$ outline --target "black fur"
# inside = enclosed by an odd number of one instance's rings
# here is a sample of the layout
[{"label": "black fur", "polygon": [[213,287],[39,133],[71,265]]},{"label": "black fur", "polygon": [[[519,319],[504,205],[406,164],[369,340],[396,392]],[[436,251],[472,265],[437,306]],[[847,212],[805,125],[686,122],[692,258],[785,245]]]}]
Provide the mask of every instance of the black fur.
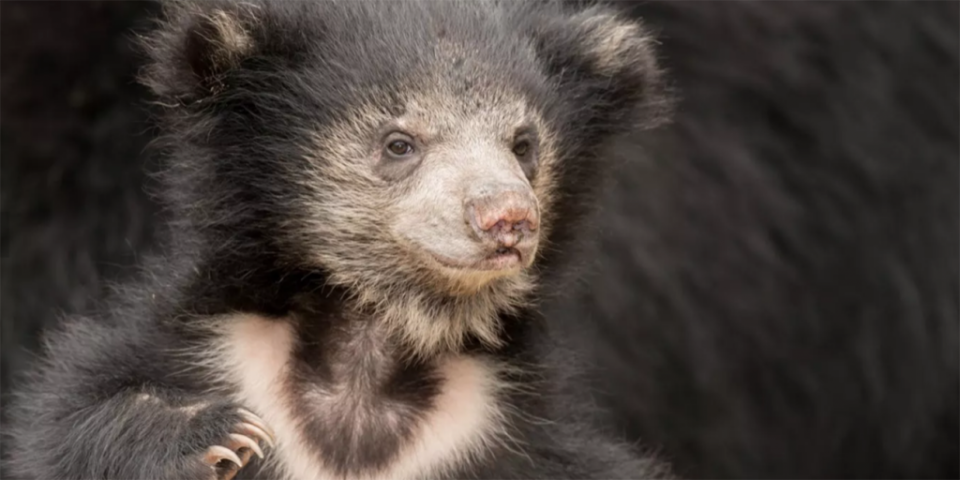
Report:
[{"label": "black fur", "polygon": [[39,330],[55,325],[62,312],[87,312],[106,289],[105,280],[127,277],[138,254],[146,253],[154,240],[155,223],[160,217],[157,206],[148,199],[145,190],[153,186],[146,173],[156,168],[144,148],[152,136],[143,102],[148,92],[135,79],[140,60],[131,41],[133,29],[146,27],[146,16],[155,10],[155,4],[143,2],[3,2],[0,6],[0,54],[2,61],[2,85],[0,155],[3,159],[2,192],[2,316],[2,384],[4,393],[29,361],[29,352],[37,347]]},{"label": "black fur", "polygon": [[[659,32],[666,64],[684,89],[678,124],[684,149],[662,151],[656,168],[638,164],[620,175],[641,180],[645,190],[626,180],[611,188],[598,224],[605,238],[597,252],[598,274],[579,284],[586,294],[550,300],[558,325],[567,325],[598,366],[595,384],[629,433],[661,448],[684,475],[701,478],[848,477],[958,478],[958,474],[956,204],[958,11],[952,2],[670,2],[638,2],[632,9]],[[4,393],[27,360],[20,347],[34,345],[36,331],[61,313],[86,310],[107,280],[149,247],[153,206],[144,194],[137,157],[142,110],[132,80],[134,61],[125,54],[107,54],[106,45],[124,49],[124,33],[151,12],[151,4],[127,2],[19,2],[1,1],[3,216],[2,347]],[[731,255],[766,235],[759,219],[723,229],[744,206],[737,195],[754,191],[737,179],[761,166],[793,184],[792,203],[799,207],[836,204],[830,198],[846,199],[847,216],[822,208],[802,220],[781,217],[780,225],[809,232],[790,255],[774,250],[762,261]],[[930,218],[931,208],[898,200],[895,192],[909,190],[922,196],[943,191],[943,218]],[[883,227],[884,235],[861,236],[858,248],[844,238],[846,221]],[[61,96],[66,84],[97,93],[79,107]],[[891,255],[912,274],[892,276],[871,271]],[[782,293],[761,297],[753,284],[726,281],[734,271]],[[787,284],[774,274],[806,265],[802,282]],[[863,188],[884,172],[884,189],[866,198]],[[917,292],[917,306],[904,313],[901,292]],[[53,172],[69,172],[72,189],[48,180]],[[725,280],[704,284],[697,280],[700,269]],[[663,176],[686,181],[653,188]],[[829,264],[817,262],[844,245]],[[871,312],[851,323],[851,311]],[[788,394],[799,383],[804,395]],[[26,125],[55,126],[43,131]]]},{"label": "black fur", "polygon": [[631,436],[663,447],[682,476],[717,478],[957,478],[960,473],[958,256],[960,114],[958,108],[960,18],[956,3],[677,2],[636,5],[633,10],[662,31],[664,65],[675,75],[682,97],[672,135],[658,132],[658,162],[621,169],[597,220],[601,234],[594,274],[581,281],[576,297],[559,300],[550,310],[582,348],[590,349],[598,366],[593,383]]},{"label": "black fur", "polygon": [[[378,319],[353,306],[350,291],[329,283],[326,269],[309,263],[310,246],[298,243],[290,228],[303,218],[298,206],[305,193],[294,175],[303,171],[310,130],[339,120],[375,92],[374,101],[391,110],[406,90],[421,89],[419,71],[436,67],[424,59],[437,34],[433,23],[417,26],[426,12],[444,35],[465,43],[467,60],[484,60],[498,68],[486,70],[478,64],[463,75],[478,82],[469,88],[494,95],[504,85],[521,91],[561,140],[555,205],[552,248],[535,267],[548,288],[552,288],[561,259],[611,156],[610,145],[621,134],[658,123],[667,97],[649,51],[638,50],[640,63],[599,68],[593,19],[555,4],[451,2],[382,4],[277,2],[256,5],[202,2],[171,9],[169,19],[147,43],[152,60],[143,76],[160,98],[168,157],[165,195],[174,219],[164,254],[145,262],[143,278],[119,290],[106,309],[91,319],[75,318],[47,336],[46,357],[22,389],[11,415],[11,472],[17,478],[206,478],[199,456],[209,446],[221,443],[237,420],[236,406],[227,401],[231,386],[220,381],[218,366],[202,360],[220,334],[196,327],[238,312],[292,319],[297,335],[290,390],[307,389],[328,383],[329,355],[337,354],[337,331]],[[575,404],[554,385],[553,361],[545,362],[541,344],[549,340],[535,305],[524,305],[516,315],[504,315],[503,347],[474,344],[467,354],[492,356],[519,368],[501,374],[521,388],[497,394],[507,418],[508,441],[450,473],[457,478],[629,478],[667,475],[664,467],[603,436],[589,418],[589,403]],[[439,384],[429,359],[404,356],[384,386],[383,402],[410,414],[393,423],[373,422],[369,430],[343,431],[340,424],[312,421],[315,411],[295,406],[307,440],[331,469],[345,476],[375,468],[394,458],[408,435],[409,421],[425,413]],[[240,475],[274,477],[278,472],[254,463]],[[362,361],[349,367],[366,375]],[[529,44],[534,57],[522,55]]]}]

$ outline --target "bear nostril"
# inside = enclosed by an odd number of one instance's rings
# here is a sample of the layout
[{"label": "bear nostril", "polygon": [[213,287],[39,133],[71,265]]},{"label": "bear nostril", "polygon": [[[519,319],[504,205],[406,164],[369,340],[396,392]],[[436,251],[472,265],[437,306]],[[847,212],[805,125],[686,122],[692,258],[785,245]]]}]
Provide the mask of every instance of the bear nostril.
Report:
[{"label": "bear nostril", "polygon": [[472,228],[477,237],[488,241],[492,240],[501,246],[512,247],[516,245],[529,233],[533,233],[537,230],[538,213],[535,201],[529,194],[515,191],[506,191],[498,194],[485,196],[468,201],[465,206],[465,213],[467,222]]}]

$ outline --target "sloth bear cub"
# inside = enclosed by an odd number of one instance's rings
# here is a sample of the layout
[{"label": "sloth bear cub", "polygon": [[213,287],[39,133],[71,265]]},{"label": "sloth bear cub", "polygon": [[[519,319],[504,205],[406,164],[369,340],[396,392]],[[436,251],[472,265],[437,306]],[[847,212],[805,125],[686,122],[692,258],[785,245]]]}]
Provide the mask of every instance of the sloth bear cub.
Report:
[{"label": "sloth bear cub", "polygon": [[669,96],[644,26],[607,7],[577,7],[549,2],[451,0],[414,2],[200,2],[169,5],[158,30],[143,41],[151,59],[142,76],[164,109],[165,201],[173,216],[164,254],[145,263],[141,280],[120,288],[98,318],[73,318],[46,339],[45,360],[20,395],[13,413],[13,474],[36,479],[387,478],[642,478],[670,476],[667,467],[606,435],[591,423],[591,407],[562,388],[561,376],[571,373],[548,335],[549,319],[539,316],[538,299],[556,294],[595,193],[603,184],[607,164],[635,150],[638,132],[657,126],[669,112]]}]

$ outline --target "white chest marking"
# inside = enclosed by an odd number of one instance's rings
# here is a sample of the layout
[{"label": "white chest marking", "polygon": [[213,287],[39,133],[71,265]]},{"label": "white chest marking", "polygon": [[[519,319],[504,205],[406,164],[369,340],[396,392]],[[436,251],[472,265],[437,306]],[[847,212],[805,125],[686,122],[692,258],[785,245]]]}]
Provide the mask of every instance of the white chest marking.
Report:
[{"label": "white chest marking", "polygon": [[444,381],[440,392],[434,401],[434,408],[415,426],[413,436],[405,442],[396,458],[379,472],[343,478],[324,465],[323,454],[303,440],[302,425],[287,407],[292,397],[286,386],[294,341],[294,331],[288,323],[263,319],[251,314],[224,319],[220,332],[228,332],[216,352],[216,361],[225,368],[226,380],[237,387],[237,402],[259,414],[277,433],[277,450],[266,453],[288,480],[320,480],[423,479],[462,464],[483,453],[490,443],[503,441],[503,416],[493,399],[502,387],[496,379],[495,366],[484,360],[472,357],[456,357],[444,360],[437,367]]}]

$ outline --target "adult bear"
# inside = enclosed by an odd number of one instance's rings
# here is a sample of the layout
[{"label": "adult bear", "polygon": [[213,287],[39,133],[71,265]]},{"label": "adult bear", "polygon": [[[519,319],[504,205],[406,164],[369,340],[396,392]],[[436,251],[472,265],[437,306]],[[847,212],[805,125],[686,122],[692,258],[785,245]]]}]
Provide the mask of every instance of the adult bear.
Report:
[{"label": "adult bear", "polygon": [[628,431],[650,444],[661,444],[682,474],[699,477],[909,477],[957,478],[958,474],[958,183],[958,9],[956,3],[786,3],[679,2],[637,5],[633,11],[661,30],[663,61],[682,93],[674,132],[650,165],[621,172],[596,223],[603,232],[593,276],[583,280],[577,297],[558,301],[557,309],[598,365],[595,383]]},{"label": "adult bear", "polygon": [[39,330],[54,325],[64,313],[82,312],[92,307],[111,281],[129,272],[137,256],[152,244],[158,208],[146,195],[147,173],[154,169],[145,148],[152,137],[145,105],[147,90],[134,81],[143,60],[134,45],[132,32],[149,26],[148,15],[158,10],[151,2],[3,2],[0,6],[0,59],[2,63],[0,115],[2,122],[0,149],[3,172],[0,188],[2,203],[2,314],[2,383],[4,395],[30,360],[30,351],[36,348]]}]

